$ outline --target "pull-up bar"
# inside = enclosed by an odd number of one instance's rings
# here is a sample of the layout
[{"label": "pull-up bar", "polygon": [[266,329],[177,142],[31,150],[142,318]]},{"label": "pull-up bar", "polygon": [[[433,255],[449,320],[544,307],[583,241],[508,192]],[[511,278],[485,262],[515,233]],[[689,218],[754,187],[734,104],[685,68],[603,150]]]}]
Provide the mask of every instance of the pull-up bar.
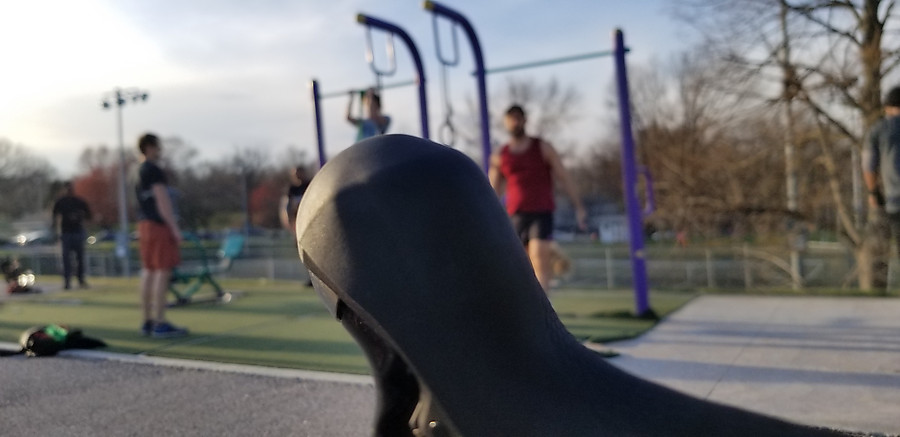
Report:
[{"label": "pull-up bar", "polygon": [[[425,89],[426,81],[421,58],[415,44],[408,34],[400,27],[388,22],[359,13],[356,17],[357,22],[366,26],[368,31],[371,27],[379,29],[400,37],[407,46],[413,58],[417,79],[381,86],[381,89],[402,87],[414,84],[418,85],[422,137],[428,140],[429,136],[427,105],[427,98]],[[310,83],[313,100],[318,153],[320,167],[324,165],[327,160],[325,150],[320,105],[321,100],[345,95],[359,90],[352,89],[341,92],[321,93],[318,80],[314,79]],[[378,70],[373,64],[374,60],[371,51],[371,44],[367,44],[367,60],[377,75],[389,75],[387,71]],[[370,42],[370,35],[367,33],[367,42]]]},{"label": "pull-up bar", "polygon": [[427,99],[425,86],[426,84],[424,70],[420,55],[415,44],[407,32],[395,24],[362,14],[357,14],[357,20],[359,23],[372,28],[380,29],[398,36],[405,42],[412,56],[416,70],[419,93],[420,116],[422,136],[425,139],[429,139],[429,130],[427,110]]},{"label": "pull-up bar", "polygon": [[[524,69],[574,62],[593,59],[603,57],[614,56],[616,52],[607,50],[563,57],[512,65],[494,68],[486,69],[484,73],[488,74],[501,73]],[[626,48],[625,51],[627,52],[630,50]]]},{"label": "pull-up bar", "polygon": [[649,305],[643,235],[642,216],[636,193],[637,169],[635,158],[625,55],[628,50],[624,44],[624,38],[621,30],[616,29],[613,40],[614,50],[597,52],[513,65],[489,70],[485,68],[481,48],[473,28],[469,22],[462,14],[433,1],[427,0],[424,4],[425,9],[444,17],[461,26],[469,39],[475,60],[475,75],[477,80],[484,159],[484,170],[487,171],[491,152],[485,76],[490,73],[499,73],[523,69],[583,60],[612,55],[615,61],[622,140],[622,159],[624,194],[629,224],[630,249],[635,300],[636,314],[641,317],[651,317],[655,316]]},{"label": "pull-up bar", "polygon": [[[361,88],[352,88],[345,91],[336,91],[323,94],[320,94],[319,98],[323,100],[339,97],[346,97],[350,93],[356,93],[368,91],[368,87],[363,87]],[[405,87],[418,84],[418,80],[411,79],[406,81],[387,84],[381,85],[380,90]]]},{"label": "pull-up bar", "polygon": [[479,114],[481,122],[482,152],[482,165],[483,171],[487,172],[489,168],[491,152],[489,118],[488,113],[486,84],[484,63],[482,51],[480,43],[472,25],[463,15],[456,11],[433,1],[428,0],[424,2],[423,8],[435,14],[446,18],[462,27],[470,43],[473,54],[476,70],[476,75],[479,98]]}]

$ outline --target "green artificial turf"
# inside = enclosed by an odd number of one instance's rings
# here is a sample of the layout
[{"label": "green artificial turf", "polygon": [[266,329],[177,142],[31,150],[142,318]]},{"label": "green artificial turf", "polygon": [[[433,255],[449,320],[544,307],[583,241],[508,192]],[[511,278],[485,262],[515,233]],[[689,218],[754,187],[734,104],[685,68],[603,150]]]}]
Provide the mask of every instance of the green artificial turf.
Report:
[{"label": "green artificial turf", "polygon": [[[0,342],[17,342],[21,332],[32,326],[56,323],[81,328],[87,336],[101,339],[109,345],[105,351],[253,365],[364,374],[370,373],[368,363],[358,346],[338,322],[330,316],[312,289],[298,282],[253,280],[222,279],[221,283],[226,290],[235,293],[235,298],[228,304],[200,303],[168,309],[168,318],[174,323],[191,329],[189,337],[174,339],[155,339],[142,336],[139,329],[143,319],[138,305],[137,278],[92,278],[90,290],[57,291],[36,295],[7,297],[0,307]],[[633,297],[629,291],[609,291],[597,289],[563,289],[552,294],[551,301],[562,321],[576,338],[600,342],[636,336],[652,327],[655,322],[628,316],[633,309]],[[694,297],[693,293],[655,292],[651,294],[651,307],[662,317]],[[59,283],[58,277],[41,276],[45,284]]]}]

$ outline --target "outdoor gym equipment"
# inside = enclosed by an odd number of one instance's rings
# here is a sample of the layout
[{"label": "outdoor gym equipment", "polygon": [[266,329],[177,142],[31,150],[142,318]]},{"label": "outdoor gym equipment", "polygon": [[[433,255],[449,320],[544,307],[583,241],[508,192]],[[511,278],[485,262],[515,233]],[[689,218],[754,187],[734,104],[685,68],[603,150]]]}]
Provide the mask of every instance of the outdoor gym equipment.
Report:
[{"label": "outdoor gym equipment", "polygon": [[316,291],[330,311],[352,335],[370,360],[378,394],[373,436],[684,436],[785,437],[838,436],[842,433],[802,426],[688,396],[621,371],[575,339],[556,316],[508,219],[486,178],[471,159],[451,148],[411,136],[385,135],[362,141],[336,156],[312,181],[299,211],[298,244],[303,264],[309,269]]},{"label": "outdoor gym equipment", "polygon": [[[380,91],[382,83],[382,77],[389,77],[394,75],[397,69],[393,39],[393,33],[387,33],[387,40],[386,50],[388,65],[387,69],[381,69],[376,62],[373,48],[372,37],[372,25],[366,26],[366,61],[375,76],[376,89]],[[365,24],[364,16],[358,14],[358,21]]]},{"label": "outdoor gym equipment", "polygon": [[[420,54],[414,42],[407,32],[395,24],[362,14],[358,14],[356,18],[358,23],[366,26],[366,60],[376,77],[376,87],[381,90],[417,84],[422,138],[428,139],[430,135],[428,117],[426,87],[426,80]],[[396,71],[396,63],[393,42],[393,35],[397,36],[404,42],[411,54],[416,71],[416,76],[415,80],[386,85],[382,84],[382,77],[392,76]],[[321,93],[318,79],[312,79],[311,84],[317,140],[317,148],[320,167],[324,165],[327,160],[325,148],[320,104],[322,100],[335,97],[342,97],[347,95],[348,91],[325,93]],[[388,32],[389,36],[388,53],[389,66],[385,68],[378,67],[375,62],[375,58],[372,46],[371,29],[373,28]]]},{"label": "outdoor gym equipment", "polygon": [[237,233],[231,233],[226,236],[217,254],[218,263],[214,264],[196,234],[186,234],[186,239],[193,242],[200,259],[198,265],[185,267],[180,266],[173,269],[169,290],[176,299],[168,306],[177,306],[200,302],[192,297],[206,284],[213,287],[215,294],[212,300],[224,303],[231,302],[232,294],[224,291],[215,279],[216,275],[224,273],[230,269],[235,258],[239,256],[243,249],[244,243],[244,235]]},{"label": "outdoor gym equipment", "polygon": [[[655,318],[655,314],[649,305],[643,234],[643,217],[635,188],[637,184],[637,166],[635,158],[625,55],[628,50],[625,46],[622,30],[617,29],[614,33],[614,50],[590,53],[531,62],[491,69],[485,68],[481,46],[473,27],[464,15],[439,3],[430,0],[424,2],[424,8],[437,16],[441,16],[460,26],[465,32],[469,40],[473,54],[475,66],[474,75],[477,83],[482,143],[482,171],[487,172],[490,164],[491,146],[487,103],[486,74],[499,73],[584,60],[613,55],[615,59],[622,143],[623,187],[629,226],[630,253],[635,301],[635,312],[638,317]],[[648,199],[648,206],[652,198],[652,194]]]},{"label": "outdoor gym equipment", "polygon": [[444,121],[439,131],[439,137],[442,143],[451,147],[455,145],[456,133],[452,120],[453,116],[453,109],[449,93],[449,78],[447,74],[448,67],[453,67],[459,64],[459,51],[457,33],[457,25],[451,22],[451,29],[453,53],[453,57],[448,59],[444,56],[441,41],[437,14],[433,14],[433,29],[435,45],[437,57],[441,65],[442,102],[444,107]]}]

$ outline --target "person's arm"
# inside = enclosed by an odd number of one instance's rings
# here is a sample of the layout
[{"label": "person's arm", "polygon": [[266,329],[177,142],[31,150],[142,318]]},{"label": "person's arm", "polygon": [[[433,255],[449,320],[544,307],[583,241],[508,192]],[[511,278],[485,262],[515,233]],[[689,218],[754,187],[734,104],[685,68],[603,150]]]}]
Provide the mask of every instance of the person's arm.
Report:
[{"label": "person's arm", "polygon": [[288,212],[288,207],[290,199],[288,195],[284,195],[281,199],[279,209],[279,215],[282,226],[286,229],[292,232],[292,234],[296,232],[295,227],[291,225]]},{"label": "person's arm", "polygon": [[360,120],[352,116],[352,112],[353,104],[356,92],[354,91],[350,91],[348,96],[349,98],[345,116],[347,121],[355,126],[359,125]]},{"label": "person's arm", "polygon": [[498,197],[502,197],[505,191],[506,182],[500,170],[500,155],[498,150],[491,155],[488,175],[490,183]]},{"label": "person's arm", "polygon": [[875,171],[863,170],[863,176],[864,182],[867,188],[868,192],[869,206],[877,208],[883,206],[884,200],[883,193],[878,185],[879,174]]},{"label": "person's arm", "polygon": [[586,221],[587,215],[578,192],[577,188],[568,172],[563,165],[560,157],[551,144],[541,140],[540,146],[543,158],[549,165],[553,176],[561,185],[565,193],[572,203],[575,209],[576,218],[579,229],[583,230],[587,230]]},{"label": "person's arm", "polygon": [[176,243],[180,244],[182,240],[182,235],[174,214],[174,210],[166,184],[162,183],[155,183],[151,187],[158,211],[161,217],[176,239]]}]

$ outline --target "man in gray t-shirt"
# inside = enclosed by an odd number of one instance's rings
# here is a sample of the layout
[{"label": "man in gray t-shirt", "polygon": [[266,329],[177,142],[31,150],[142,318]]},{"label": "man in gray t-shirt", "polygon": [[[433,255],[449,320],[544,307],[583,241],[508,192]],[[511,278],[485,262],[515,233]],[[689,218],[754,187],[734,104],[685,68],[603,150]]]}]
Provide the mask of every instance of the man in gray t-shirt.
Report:
[{"label": "man in gray t-shirt", "polygon": [[884,109],[885,117],[878,122],[871,128],[863,147],[862,159],[864,180],[869,192],[869,204],[871,208],[883,208],[887,214],[893,236],[900,242],[900,87],[894,87],[887,94],[884,101]]}]

